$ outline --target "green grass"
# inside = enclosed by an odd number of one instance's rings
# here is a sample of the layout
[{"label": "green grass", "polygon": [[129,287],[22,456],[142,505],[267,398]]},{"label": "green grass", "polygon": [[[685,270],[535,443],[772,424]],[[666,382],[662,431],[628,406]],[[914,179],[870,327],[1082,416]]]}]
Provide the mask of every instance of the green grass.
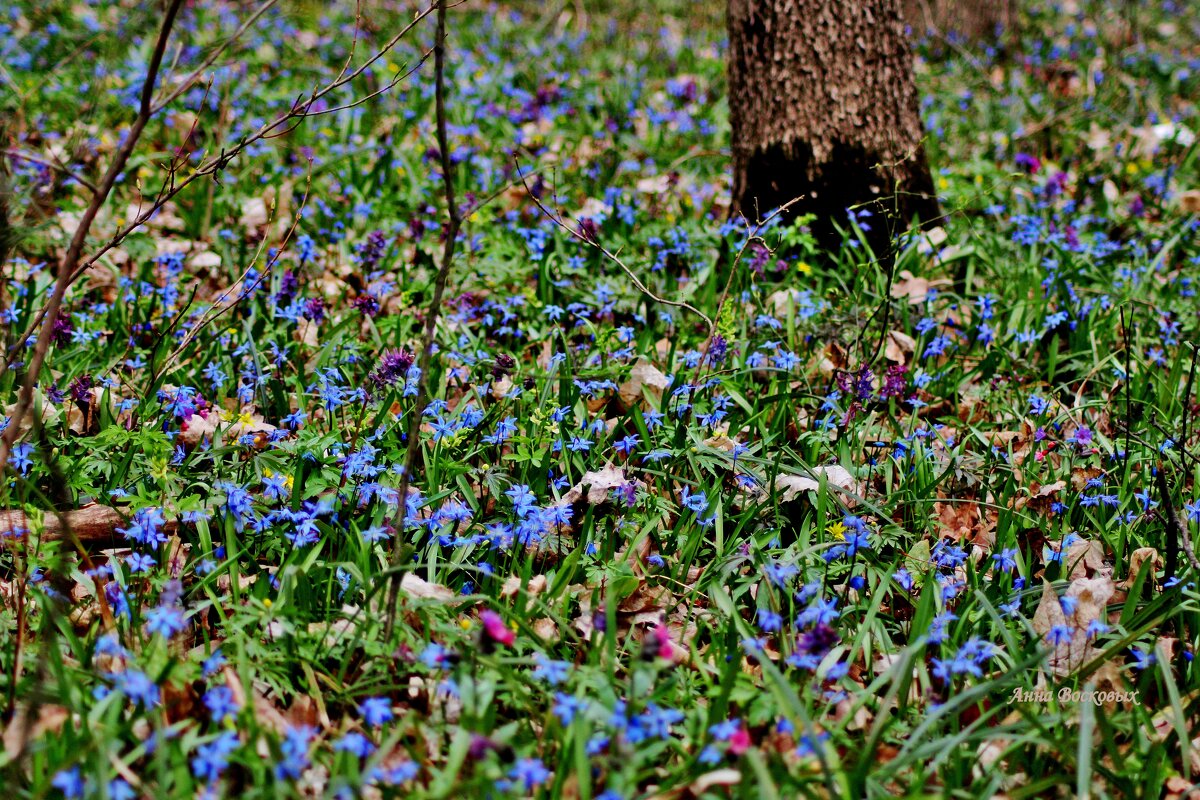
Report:
[{"label": "green grass", "polygon": [[[1032,796],[1161,797],[1197,782],[1197,579],[1168,522],[1167,503],[1197,533],[1197,217],[1183,194],[1198,187],[1195,34],[1164,2],[1139,11],[1139,43],[1121,38],[1121,4],[1084,3],[1075,17],[1033,4],[1023,11],[1020,44],[1003,53],[947,41],[920,42],[917,77],[946,238],[901,239],[888,268],[851,223],[838,250],[821,250],[806,228],[728,221],[728,131],[719,7],[457,8],[449,15],[449,132],[465,219],[428,379],[435,406],[422,430],[409,525],[393,531],[413,397],[404,377],[378,381],[386,352],[418,347],[438,262],[445,214],[434,126],[432,62],[367,104],[308,120],[183,191],[164,214],[108,252],[66,298],[71,331],[55,343],[38,383],[38,420],[0,487],[0,508],[25,510],[31,530],[0,539],[0,779],[15,797],[353,797]],[[96,181],[128,122],[156,28],[155,10],[104,3],[17,3],[5,26],[0,96],[17,240],[2,270],[6,342],[19,363],[31,355],[19,338],[50,292],[56,260],[87,197],[83,186],[17,155],[62,155],[73,173]],[[88,244],[102,248],[136,199],[155,193],[177,148],[212,155],[339,73],[355,41],[353,8],[283,3],[219,60],[215,76],[154,119]],[[194,68],[247,11],[227,4],[197,4],[183,14],[164,84]],[[41,520],[95,501],[142,525],[80,547],[46,534]],[[432,44],[430,19],[381,63],[327,99],[333,109],[377,90]],[[598,238],[658,297],[689,303],[715,323],[640,293],[618,265],[544,217],[523,184],[570,224],[597,215]],[[354,64],[411,20],[410,7],[366,3]],[[1119,690],[1137,699],[1089,706],[1070,692]],[[394,630],[387,636],[387,582],[403,577]],[[1108,595],[1099,610],[1058,602],[1085,591]],[[4,406],[14,402],[24,370],[0,376]],[[660,372],[640,388],[628,382],[642,360]],[[1058,608],[1066,630],[1047,631],[1042,603]],[[1181,135],[1154,143],[1153,126],[1172,121]],[[1050,692],[1049,702],[1009,702],[1015,692]]]}]

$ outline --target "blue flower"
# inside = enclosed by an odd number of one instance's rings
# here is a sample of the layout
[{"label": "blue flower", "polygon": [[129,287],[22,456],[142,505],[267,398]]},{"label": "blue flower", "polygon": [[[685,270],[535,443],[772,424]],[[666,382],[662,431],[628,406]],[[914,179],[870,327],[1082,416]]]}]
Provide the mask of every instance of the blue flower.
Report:
[{"label": "blue flower", "polygon": [[203,697],[204,704],[209,711],[212,721],[218,724],[227,717],[235,716],[239,708],[232,691],[228,686],[222,685],[208,690]]},{"label": "blue flower", "polygon": [[525,758],[519,760],[511,769],[508,774],[509,778],[520,783],[527,792],[544,783],[551,777],[551,773],[540,759],[534,758]]},{"label": "blue flower", "polygon": [[229,757],[236,751],[240,744],[237,733],[233,731],[227,731],[222,733],[212,741],[198,747],[196,755],[191,759],[191,770],[195,777],[209,784],[216,782],[229,764]]},{"label": "blue flower", "polygon": [[347,752],[352,754],[359,758],[366,758],[374,752],[375,746],[369,739],[361,733],[357,732],[349,732],[336,741],[333,746],[335,751]]},{"label": "blue flower", "polygon": [[74,767],[56,773],[51,782],[52,786],[60,791],[67,799],[83,797],[85,786],[78,767]]},{"label": "blue flower", "polygon": [[556,692],[553,712],[564,726],[570,725],[578,713],[587,709],[588,705],[587,701],[562,692]]},{"label": "blue flower", "polygon": [[29,443],[22,442],[14,445],[11,450],[9,458],[9,465],[19,470],[23,476],[28,476],[32,463],[31,455],[34,451],[34,446]]},{"label": "blue flower", "polygon": [[1143,671],[1156,663],[1156,658],[1153,653],[1136,647],[1131,647],[1130,652],[1134,659],[1134,668],[1140,671]]},{"label": "blue flower", "polygon": [[298,779],[309,766],[311,762],[308,756],[308,750],[309,744],[316,732],[308,726],[301,726],[288,729],[280,746],[282,757],[275,767],[275,774],[277,779]]},{"label": "blue flower", "polygon": [[386,697],[372,697],[366,699],[359,705],[358,709],[366,725],[373,727],[378,727],[394,719],[391,703]]},{"label": "blue flower", "polygon": [[569,662],[551,660],[543,654],[539,653],[534,656],[537,664],[533,675],[553,686],[559,685],[567,679],[571,666]]}]

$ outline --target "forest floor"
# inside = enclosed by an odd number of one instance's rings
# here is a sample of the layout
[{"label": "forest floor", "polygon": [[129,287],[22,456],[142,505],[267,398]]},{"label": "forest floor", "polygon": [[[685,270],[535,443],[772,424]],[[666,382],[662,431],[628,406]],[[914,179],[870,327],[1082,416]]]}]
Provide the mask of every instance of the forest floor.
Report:
[{"label": "forest floor", "polygon": [[[70,288],[0,495],[0,781],[13,797],[562,797],[1187,796],[1200,778],[1200,600],[1189,542],[1200,524],[1197,390],[1200,32],[1175,3],[1026,3],[1019,34],[1001,50],[929,37],[916,46],[926,145],[946,218],[924,235],[898,235],[893,254],[870,253],[864,231],[893,221],[855,213],[837,249],[819,248],[806,228],[729,218],[729,135],[721,10],[667,2],[615,15],[466,4],[448,15],[445,133],[462,220],[426,374],[430,393],[410,483],[403,467],[423,373],[413,361],[431,311],[448,218],[436,121],[433,15],[369,65],[367,61],[414,17],[406,3],[371,3],[357,25],[353,4],[278,4],[253,21],[239,2],[184,4],[154,97],[180,94],[154,115],[86,241],[87,274]],[[23,338],[50,295],[58,263],[95,186],[130,131],[162,14],[156,4],[16,0],[0,22],[0,105],[15,243],[1,266],[0,314],[12,367],[0,376],[0,402],[11,415],[34,348]],[[296,119],[189,186],[113,247],[109,240],[168,189],[341,75],[348,77]],[[210,67],[204,59],[250,22]]]}]

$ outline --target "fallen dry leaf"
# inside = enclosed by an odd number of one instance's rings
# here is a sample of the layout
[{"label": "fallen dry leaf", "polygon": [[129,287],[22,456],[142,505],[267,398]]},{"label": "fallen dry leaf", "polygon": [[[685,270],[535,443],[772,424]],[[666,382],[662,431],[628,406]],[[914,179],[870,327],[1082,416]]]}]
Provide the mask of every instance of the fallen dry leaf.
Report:
[{"label": "fallen dry leaf", "polygon": [[914,352],[916,345],[915,339],[900,331],[894,330],[889,332],[885,349],[885,356],[887,360],[900,364],[906,364]]},{"label": "fallen dry leaf", "polygon": [[411,598],[422,600],[448,601],[460,597],[457,593],[446,587],[436,584],[430,583],[410,572],[406,572],[403,576],[400,585],[401,590]]},{"label": "fallen dry leaf", "polygon": [[949,279],[938,279],[932,280],[914,276],[910,270],[902,270],[891,288],[891,297],[896,299],[907,298],[909,304],[918,304],[925,301],[931,288],[935,289],[950,284]]},{"label": "fallen dry leaf", "polygon": [[780,475],[776,477],[774,484],[776,490],[780,492],[780,501],[789,502],[795,499],[801,492],[816,491],[820,488],[819,476],[824,475],[828,484],[859,495],[859,488],[853,476],[843,467],[837,465],[813,467],[812,472],[815,478],[793,475]]},{"label": "fallen dry leaf", "polygon": [[562,499],[567,504],[574,504],[585,498],[590,505],[600,505],[608,500],[613,490],[624,487],[629,483],[622,468],[609,464],[598,471],[585,472],[580,481],[565,494]]},{"label": "fallen dry leaf", "polygon": [[1061,677],[1070,674],[1094,658],[1097,653],[1087,632],[1088,625],[1096,621],[1104,621],[1106,604],[1116,590],[1110,576],[1094,578],[1080,578],[1072,581],[1065,596],[1075,600],[1075,608],[1070,615],[1066,614],[1059,597],[1050,582],[1043,582],[1043,592],[1033,620],[1033,626],[1036,632],[1044,637],[1054,628],[1067,628],[1072,636],[1055,645],[1047,664],[1053,674]]},{"label": "fallen dry leaf", "polygon": [[1117,585],[1124,590],[1130,588],[1141,571],[1144,564],[1148,561],[1152,564],[1149,579],[1152,583],[1156,581],[1155,573],[1164,566],[1163,558],[1154,547],[1142,547],[1134,550],[1130,557],[1130,564],[1127,578]]}]

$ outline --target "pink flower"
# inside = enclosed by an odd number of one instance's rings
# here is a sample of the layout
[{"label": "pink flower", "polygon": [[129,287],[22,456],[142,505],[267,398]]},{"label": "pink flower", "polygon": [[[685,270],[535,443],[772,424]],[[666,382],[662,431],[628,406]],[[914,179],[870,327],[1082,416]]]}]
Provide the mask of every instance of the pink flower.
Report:
[{"label": "pink flower", "polygon": [[485,610],[479,615],[486,636],[497,643],[510,647],[515,641],[515,634],[504,622],[498,614],[490,610]]},{"label": "pink flower", "polygon": [[674,648],[668,628],[661,624],[656,624],[652,632],[658,657],[668,660],[674,661]]},{"label": "pink flower", "polygon": [[746,727],[742,726],[729,738],[728,752],[736,757],[747,751],[752,745],[750,735]]}]

